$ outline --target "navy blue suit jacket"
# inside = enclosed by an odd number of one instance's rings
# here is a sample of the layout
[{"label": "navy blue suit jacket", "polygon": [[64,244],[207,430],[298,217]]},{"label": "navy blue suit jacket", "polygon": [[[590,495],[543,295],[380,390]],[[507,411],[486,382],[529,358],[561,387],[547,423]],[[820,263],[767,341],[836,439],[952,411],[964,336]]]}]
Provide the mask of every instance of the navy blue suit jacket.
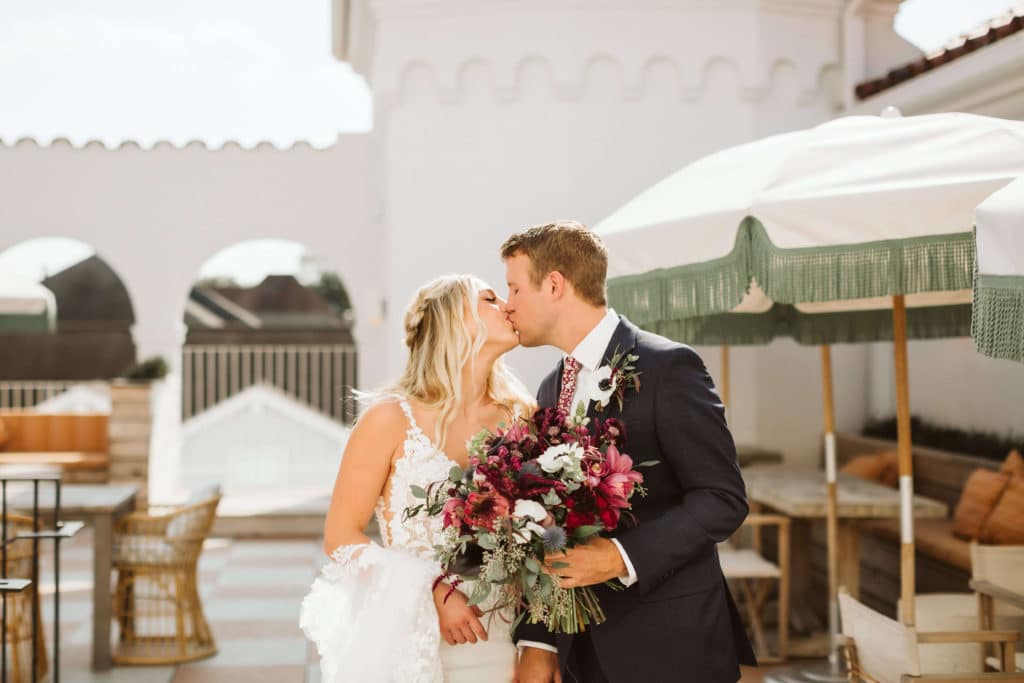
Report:
[{"label": "navy blue suit jacket", "polygon": [[[720,567],[716,544],[729,538],[740,527],[748,512],[745,488],[737,462],[734,442],[726,424],[724,407],[700,356],[689,347],[639,329],[622,316],[605,354],[605,364],[617,350],[637,354],[636,368],[640,373],[640,391],[627,388],[621,412],[613,399],[602,414],[590,407],[589,417],[614,417],[624,421],[627,436],[624,449],[637,463],[656,459],[657,465],[643,469],[647,497],[632,497],[636,526],[624,522],[614,534],[636,570],[638,581],[626,590],[615,591],[603,585],[594,587],[608,620],[588,630],[601,670],[612,683],[639,681],[693,681],[699,683],[733,683],[739,679],[739,663],[754,665],[756,660]],[[568,673],[573,636],[549,633],[543,626],[521,623],[514,638],[557,645],[564,676]],[[560,389],[561,363],[542,381],[537,398],[541,407],[556,405]]]}]

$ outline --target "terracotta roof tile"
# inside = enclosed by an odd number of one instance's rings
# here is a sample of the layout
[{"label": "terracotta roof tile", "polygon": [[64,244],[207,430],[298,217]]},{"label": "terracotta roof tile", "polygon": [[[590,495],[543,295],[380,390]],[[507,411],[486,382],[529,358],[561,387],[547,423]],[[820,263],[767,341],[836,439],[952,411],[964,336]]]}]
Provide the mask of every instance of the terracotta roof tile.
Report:
[{"label": "terracotta roof tile", "polygon": [[1024,30],[1024,15],[1014,15],[1010,20],[997,26],[989,26],[988,30],[981,34],[966,38],[959,44],[893,69],[882,77],[862,82],[854,87],[857,99],[865,99],[913,78],[921,74],[953,61],[976,50],[996,42]]}]

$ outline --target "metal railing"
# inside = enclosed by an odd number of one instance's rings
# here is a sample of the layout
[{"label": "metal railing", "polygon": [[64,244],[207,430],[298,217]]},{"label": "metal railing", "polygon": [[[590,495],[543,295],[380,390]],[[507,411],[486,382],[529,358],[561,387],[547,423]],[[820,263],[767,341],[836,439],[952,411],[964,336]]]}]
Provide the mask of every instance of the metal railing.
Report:
[{"label": "metal railing", "polygon": [[187,419],[256,384],[269,384],[326,416],[346,424],[350,424],[355,415],[351,392],[356,383],[356,349],[350,345],[225,345],[187,345],[183,347],[182,370],[182,416]]},{"label": "metal railing", "polygon": [[64,392],[74,385],[83,383],[82,381],[68,380],[27,381],[0,381],[0,409],[14,409],[31,408]]}]

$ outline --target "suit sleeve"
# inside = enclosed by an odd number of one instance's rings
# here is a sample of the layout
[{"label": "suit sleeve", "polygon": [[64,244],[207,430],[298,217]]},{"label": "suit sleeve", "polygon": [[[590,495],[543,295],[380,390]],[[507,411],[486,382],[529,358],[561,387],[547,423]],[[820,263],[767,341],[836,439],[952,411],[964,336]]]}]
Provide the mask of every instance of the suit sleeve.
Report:
[{"label": "suit sleeve", "polygon": [[663,462],[682,488],[681,500],[659,516],[618,534],[617,538],[635,567],[639,588],[645,592],[657,586],[690,562],[704,554],[715,544],[727,539],[740,527],[748,512],[745,488],[737,463],[734,443],[726,424],[724,408],[704,365],[697,353],[685,347],[673,351],[671,362],[654,372],[654,424]]},{"label": "suit sleeve", "polygon": [[[555,634],[547,629],[544,624],[528,624],[525,615],[513,632],[513,644],[528,646],[532,643],[545,645],[554,650],[556,649],[556,641]],[[550,385],[551,375],[540,384],[537,394],[538,406],[542,408],[546,405],[544,401],[548,393],[544,390]]]}]

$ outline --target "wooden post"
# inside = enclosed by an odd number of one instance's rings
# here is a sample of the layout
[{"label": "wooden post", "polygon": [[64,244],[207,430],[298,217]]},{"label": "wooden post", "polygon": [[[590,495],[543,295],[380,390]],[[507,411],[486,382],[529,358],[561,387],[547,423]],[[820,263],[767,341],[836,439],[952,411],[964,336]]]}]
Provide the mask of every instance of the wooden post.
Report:
[{"label": "wooden post", "polygon": [[111,414],[109,424],[109,483],[135,483],[141,488],[135,500],[137,509],[145,509],[148,503],[148,478],[151,434],[152,430],[151,387],[148,382],[130,382],[116,381],[111,384]]},{"label": "wooden post", "polygon": [[[829,609],[829,627],[831,646],[830,660],[834,671],[838,671],[838,659],[837,638],[839,630],[838,599],[839,580],[838,571],[839,560],[837,470],[835,440],[833,377],[830,346],[822,345],[821,350],[825,453],[826,484],[827,488],[826,510],[827,557]],[[859,561],[858,557],[849,561]]]},{"label": "wooden post", "polygon": [[915,594],[915,565],[912,500],[913,496],[911,435],[909,400],[905,298],[896,294],[893,298],[893,325],[898,442],[897,446],[901,500],[901,620],[905,625],[913,626],[915,622],[914,600]]}]

